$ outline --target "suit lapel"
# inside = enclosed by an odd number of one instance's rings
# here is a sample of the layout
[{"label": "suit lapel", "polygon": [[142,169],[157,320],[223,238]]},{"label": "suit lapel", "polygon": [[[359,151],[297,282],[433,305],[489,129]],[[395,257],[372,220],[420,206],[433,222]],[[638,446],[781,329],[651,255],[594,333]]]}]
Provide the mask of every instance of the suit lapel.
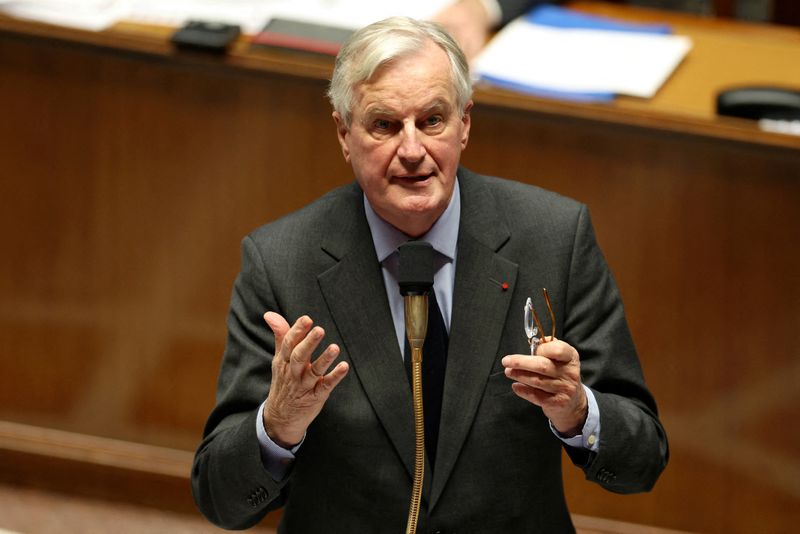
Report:
[{"label": "suit lapel", "polygon": [[323,250],[339,262],[318,276],[320,288],[352,365],[350,379],[358,379],[375,411],[410,475],[413,473],[414,437],[412,401],[399,348],[394,333],[394,326],[386,297],[381,271],[364,213],[361,190],[355,187],[353,199],[331,213],[327,220],[332,221],[323,240]]},{"label": "suit lapel", "polygon": [[[490,373],[496,358],[517,274],[517,265],[496,253],[508,239],[510,234],[504,222],[496,215],[500,212],[490,191],[467,171],[461,169],[459,173],[462,199],[462,210],[459,232],[452,318],[440,432],[430,506],[434,507],[446,484],[474,419]],[[503,282],[508,283],[508,289],[502,289]]]}]

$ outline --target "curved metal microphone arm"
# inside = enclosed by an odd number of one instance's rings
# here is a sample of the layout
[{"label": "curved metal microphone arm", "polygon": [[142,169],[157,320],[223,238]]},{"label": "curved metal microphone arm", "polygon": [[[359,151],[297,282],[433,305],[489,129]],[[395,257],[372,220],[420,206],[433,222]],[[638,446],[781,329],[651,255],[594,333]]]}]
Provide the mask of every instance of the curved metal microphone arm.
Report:
[{"label": "curved metal microphone arm", "polygon": [[424,414],[422,384],[422,364],[424,340],[427,332],[428,314],[428,295],[404,295],[406,332],[411,352],[412,387],[415,435],[415,457],[413,486],[406,531],[406,534],[415,534],[416,530],[420,506],[424,475],[425,450],[424,431]]}]

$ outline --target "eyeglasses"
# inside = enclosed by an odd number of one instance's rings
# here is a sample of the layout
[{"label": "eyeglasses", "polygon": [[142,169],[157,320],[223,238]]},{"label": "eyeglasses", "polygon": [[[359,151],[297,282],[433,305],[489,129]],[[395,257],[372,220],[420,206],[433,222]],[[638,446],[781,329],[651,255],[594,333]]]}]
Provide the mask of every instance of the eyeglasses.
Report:
[{"label": "eyeglasses", "polygon": [[[527,338],[531,348],[531,355],[534,355],[538,345],[550,341],[555,338],[556,330],[555,319],[553,309],[546,288],[542,289],[545,302],[550,316],[552,328],[551,329],[551,335],[549,340],[544,336],[544,332],[539,318],[534,308],[530,296],[527,300],[524,309],[524,327]],[[540,333],[543,337],[538,337]]]}]

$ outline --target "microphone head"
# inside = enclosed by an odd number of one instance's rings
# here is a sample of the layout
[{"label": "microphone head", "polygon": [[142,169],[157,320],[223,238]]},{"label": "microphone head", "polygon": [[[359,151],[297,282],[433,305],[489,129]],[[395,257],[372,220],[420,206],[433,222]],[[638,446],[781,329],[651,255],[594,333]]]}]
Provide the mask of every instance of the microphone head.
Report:
[{"label": "microphone head", "polygon": [[399,257],[399,268],[398,279],[401,296],[427,294],[433,285],[434,275],[433,259],[434,255],[434,250],[430,243],[422,241],[409,241],[398,247]]}]

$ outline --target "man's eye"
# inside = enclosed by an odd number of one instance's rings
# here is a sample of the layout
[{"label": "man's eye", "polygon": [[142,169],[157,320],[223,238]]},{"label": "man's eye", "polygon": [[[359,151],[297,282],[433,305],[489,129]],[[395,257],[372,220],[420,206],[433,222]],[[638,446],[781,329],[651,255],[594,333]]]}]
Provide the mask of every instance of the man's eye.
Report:
[{"label": "man's eye", "polygon": [[378,119],[374,121],[373,126],[376,130],[387,130],[389,129],[391,125],[389,121],[385,119]]},{"label": "man's eye", "polygon": [[434,115],[425,119],[425,125],[429,127],[434,126],[436,126],[442,123],[443,121],[442,117],[439,115]]}]

